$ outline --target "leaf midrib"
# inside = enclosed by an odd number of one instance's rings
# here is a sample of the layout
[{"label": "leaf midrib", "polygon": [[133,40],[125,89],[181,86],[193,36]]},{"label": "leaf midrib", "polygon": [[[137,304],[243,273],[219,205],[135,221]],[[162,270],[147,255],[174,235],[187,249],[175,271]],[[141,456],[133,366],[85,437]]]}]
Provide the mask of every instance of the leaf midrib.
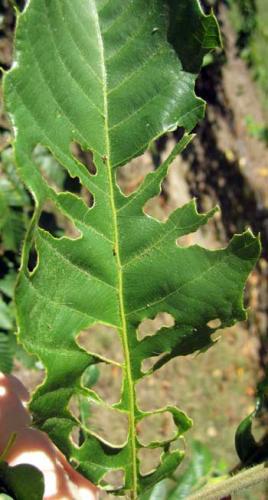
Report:
[{"label": "leaf midrib", "polygon": [[132,480],[133,482],[131,495],[132,499],[137,497],[137,478],[136,449],[135,405],[135,391],[134,382],[132,378],[130,354],[128,345],[127,326],[124,302],[123,285],[123,277],[120,253],[119,237],[117,215],[113,184],[113,177],[111,161],[111,153],[109,133],[108,87],[107,76],[105,61],[105,51],[100,26],[100,22],[95,0],[93,1],[94,6],[96,23],[96,30],[100,52],[103,84],[103,98],[105,138],[106,162],[110,194],[110,200],[112,215],[114,238],[114,247],[118,278],[118,290],[119,308],[121,320],[121,334],[125,363],[125,370],[129,392],[129,407],[128,411],[129,427],[129,437],[131,449],[132,461]]}]

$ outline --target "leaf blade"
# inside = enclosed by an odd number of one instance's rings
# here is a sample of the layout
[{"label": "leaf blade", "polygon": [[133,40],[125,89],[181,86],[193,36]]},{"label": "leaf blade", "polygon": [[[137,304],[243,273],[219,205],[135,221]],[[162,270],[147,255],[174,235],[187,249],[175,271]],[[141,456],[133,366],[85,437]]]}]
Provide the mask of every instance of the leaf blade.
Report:
[{"label": "leaf blade", "polygon": [[[259,242],[249,233],[233,239],[228,248],[217,252],[210,252],[199,247],[184,249],[176,244],[177,238],[197,229],[214,213],[199,215],[193,203],[174,212],[165,224],[146,216],[143,210],[144,203],[158,191],[173,158],[192,138],[186,134],[164,165],[147,178],[139,191],[129,198],[123,196],[116,183],[116,168],[144,151],[150,142],[166,132],[182,125],[189,132],[203,115],[204,103],[194,95],[194,75],[185,72],[179,59],[167,41],[168,13],[166,1],[149,0],[144,13],[144,0],[107,3],[91,0],[66,1],[64,10],[60,0],[30,0],[26,9],[19,17],[16,40],[17,63],[5,79],[6,97],[17,131],[15,148],[19,172],[36,200],[36,210],[26,236],[21,271],[16,293],[16,300],[21,340],[27,349],[38,356],[47,370],[46,382],[35,393],[31,406],[36,423],[51,436],[65,454],[78,463],[80,471],[96,483],[100,483],[108,470],[123,469],[125,473],[125,484],[122,491],[132,490],[135,497],[138,491],[148,488],[174,470],[183,458],[181,452],[168,452],[170,442],[163,444],[164,454],[162,462],[153,474],[148,477],[139,474],[138,452],[140,447],[136,434],[136,423],[149,415],[137,408],[135,384],[143,375],[141,364],[148,357],[163,354],[163,358],[154,369],[175,356],[210,346],[211,331],[206,322],[219,316],[225,325],[245,316],[242,301],[244,281],[259,253]],[[122,398],[115,407],[129,416],[129,435],[124,447],[113,447],[87,429],[82,446],[78,448],[69,439],[74,426],[85,427],[67,408],[72,396],[100,399],[81,384],[82,376],[89,366],[105,361],[97,353],[84,350],[75,342],[79,332],[98,323],[117,327],[124,353]],[[69,192],[57,192],[50,186],[33,158],[32,152],[37,145],[48,148],[52,155],[71,177],[78,177],[84,189],[94,196],[94,207],[88,207],[84,199]],[[73,223],[81,236],[57,238],[37,226],[43,204],[48,200]],[[139,344],[136,331],[144,317],[151,318],[161,311],[171,313],[175,320],[175,329],[159,331],[150,343],[145,339]],[[92,153],[97,172],[94,176],[73,156],[70,147],[74,142]],[[173,414],[179,436],[190,427],[190,420],[178,410],[168,407],[161,410]],[[27,269],[29,255],[34,244],[38,257],[37,265],[32,273]],[[215,268],[230,276],[223,292]],[[206,300],[208,293],[213,295],[213,305]],[[235,276],[236,282],[232,284],[231,276]]]}]

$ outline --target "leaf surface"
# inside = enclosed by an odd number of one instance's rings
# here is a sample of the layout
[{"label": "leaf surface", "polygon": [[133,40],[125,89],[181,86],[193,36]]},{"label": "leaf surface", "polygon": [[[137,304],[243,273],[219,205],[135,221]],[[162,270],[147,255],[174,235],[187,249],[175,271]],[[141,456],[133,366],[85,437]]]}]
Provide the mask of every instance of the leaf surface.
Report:
[{"label": "leaf surface", "polygon": [[[31,406],[36,424],[46,432],[86,477],[104,486],[104,475],[111,470],[124,470],[125,482],[121,492],[131,491],[133,497],[171,474],[183,459],[181,450],[170,451],[170,443],[191,426],[191,420],[180,410],[170,406],[159,409],[158,413],[170,412],[177,430],[171,441],[150,443],[148,448],[163,447],[161,462],[155,471],[143,477],[139,470],[138,452],[143,446],[137,437],[136,426],[142,420],[151,416],[151,412],[143,412],[137,405],[135,388],[137,381],[159,368],[171,358],[210,347],[213,330],[207,323],[217,318],[223,327],[245,318],[242,295],[245,280],[259,254],[259,243],[250,232],[235,237],[226,249],[213,252],[197,246],[186,248],[176,244],[178,238],[195,231],[215,213],[197,214],[194,201],[173,212],[165,224],[147,216],[143,210],[145,203],[158,193],[172,161],[192,139],[189,133],[203,115],[204,103],[194,93],[194,75],[184,71],[180,60],[167,40],[170,13],[167,2],[160,0],[97,1],[93,0],[30,0],[18,20],[16,43],[17,62],[5,80],[6,100],[16,128],[15,148],[19,172],[36,200],[36,210],[25,241],[21,271],[16,294],[16,301],[21,341],[29,351],[39,356],[47,371],[46,381],[34,395]],[[83,384],[82,377],[90,365],[103,362],[114,364],[114,360],[105,359],[97,352],[88,352],[77,345],[76,338],[79,332],[99,323],[117,328],[124,353],[122,399],[112,407],[128,416],[128,439],[122,447],[111,446],[82,424],[67,408],[72,396],[91,398],[106,407],[100,396]],[[137,191],[126,198],[116,184],[116,169],[144,151],[152,141],[176,127],[184,127],[186,132],[162,166],[147,176]],[[94,197],[94,207],[87,206],[84,198],[67,191],[55,190],[47,181],[34,159],[33,152],[37,145],[49,149],[56,161]],[[56,238],[38,226],[41,210],[48,199],[74,225],[80,236]],[[169,313],[174,319],[174,327],[161,329],[152,337],[138,340],[137,329],[144,318],[153,318],[160,312]],[[94,176],[72,153],[73,143],[92,153],[96,172]],[[83,427],[83,443],[79,448],[70,439],[72,428]],[[28,271],[28,261],[33,245],[39,256],[34,271]],[[143,360],[157,356],[151,371],[143,372]]]},{"label": "leaf surface", "polygon": [[43,474],[34,466],[26,464],[21,464],[11,467],[5,462],[0,462],[0,489],[13,496],[11,498],[23,500],[42,500],[44,493],[44,481]]},{"label": "leaf surface", "polygon": [[212,457],[210,452],[208,448],[199,441],[194,441],[192,444],[192,455],[191,460],[182,476],[178,478],[176,487],[169,493],[168,500],[182,500],[186,498],[191,494],[194,489],[199,489],[203,486],[203,482],[206,482],[206,478],[212,471]]},{"label": "leaf surface", "polygon": [[170,21],[168,34],[168,38],[170,42],[174,47],[182,63],[184,69],[191,73],[198,73],[202,65],[204,56],[212,49],[222,46],[222,42],[219,28],[213,12],[208,15],[204,15],[199,0],[196,1],[182,2],[175,0],[168,0],[170,11]]},{"label": "leaf surface", "polygon": [[235,435],[235,444],[237,453],[244,467],[248,467],[266,461],[268,454],[268,441],[265,434],[258,442],[255,438],[253,430],[254,421],[261,418],[263,410],[265,411],[267,400],[268,387],[267,380],[265,379],[257,386],[257,394],[255,408],[252,413],[242,420],[237,429]]}]

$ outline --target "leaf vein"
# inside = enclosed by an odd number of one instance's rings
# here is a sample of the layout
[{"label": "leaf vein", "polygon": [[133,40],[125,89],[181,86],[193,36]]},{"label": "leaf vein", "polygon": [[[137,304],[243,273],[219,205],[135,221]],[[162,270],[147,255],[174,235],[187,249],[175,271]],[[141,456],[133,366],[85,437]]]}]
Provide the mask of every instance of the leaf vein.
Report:
[{"label": "leaf vein", "polygon": [[127,316],[133,315],[134,314],[145,309],[145,310],[158,304],[159,304],[164,301],[168,298],[174,295],[185,287],[199,280],[204,277],[207,273],[221,265],[226,261],[234,255],[230,254],[227,254],[227,255],[203,271],[198,275],[193,278],[180,286],[171,292],[169,293],[157,300],[148,304],[144,307],[144,306],[128,313],[127,312]]},{"label": "leaf vein", "polygon": [[141,71],[157,56],[165,53],[166,52],[166,48],[162,49],[156,51],[149,57],[145,59],[143,63],[138,66],[138,68],[137,68],[126,77],[122,80],[121,79],[120,83],[113,87],[109,90],[108,95],[109,96],[123,86]]},{"label": "leaf vein", "polygon": [[45,241],[43,237],[42,236],[42,241],[50,247],[56,255],[57,255],[65,262],[72,267],[73,267],[80,273],[84,275],[88,275],[92,280],[97,281],[103,285],[104,285],[115,290],[116,290],[116,287],[115,287],[109,283],[101,279],[92,273],[79,266],[73,262],[60,252],[46,237]]},{"label": "leaf vein", "polygon": [[[73,35],[70,29],[68,32],[70,35],[70,36],[78,50],[81,56],[81,59],[85,62],[86,66],[90,69],[92,73],[98,81],[102,84],[102,82],[100,78],[84,55],[84,54],[80,46],[77,42],[76,38]],[[59,4],[63,15],[62,18],[65,21],[64,13],[62,9],[63,5],[60,1]],[[76,14],[75,10],[72,9],[72,12],[74,16],[75,17],[80,21]],[[82,25],[79,21],[79,25],[84,27],[84,25]],[[65,23],[67,27],[67,23],[65,22]]]}]

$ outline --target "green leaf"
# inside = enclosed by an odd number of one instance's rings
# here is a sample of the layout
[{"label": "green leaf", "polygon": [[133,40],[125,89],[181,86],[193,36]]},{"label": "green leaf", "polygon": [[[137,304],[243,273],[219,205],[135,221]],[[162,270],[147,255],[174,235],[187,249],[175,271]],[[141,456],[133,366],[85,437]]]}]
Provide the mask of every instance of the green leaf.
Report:
[{"label": "green leaf", "polygon": [[25,211],[30,207],[30,202],[29,197],[18,176],[15,169],[13,152],[11,148],[7,148],[1,153],[0,174],[0,235],[5,251],[12,250],[10,251],[19,252],[26,228]]},{"label": "green leaf", "polygon": [[29,206],[30,201],[27,193],[20,179],[17,174],[15,164],[13,149],[11,147],[4,149],[1,153],[1,168],[0,170],[3,175],[0,178],[0,189],[1,193],[4,197],[10,207],[22,207]]},{"label": "green leaf", "polygon": [[254,411],[241,422],[236,430],[235,439],[235,444],[237,453],[243,465],[247,466],[252,466],[267,460],[268,456],[268,441],[267,437],[257,442],[254,436],[252,427],[254,422],[260,415],[263,409],[265,410],[267,405],[268,385],[267,378],[261,383],[259,384],[257,394],[256,403]]},{"label": "green leaf", "polygon": [[10,373],[12,371],[13,363],[13,355],[11,347],[10,342],[9,336],[0,331],[0,372],[6,373]]},{"label": "green leaf", "polygon": [[140,495],[139,500],[163,500],[169,498],[167,495],[168,493],[167,480],[163,480],[161,481],[155,485],[151,491],[147,491],[142,495]]},{"label": "green leaf", "polygon": [[9,306],[2,300],[1,295],[0,297],[0,329],[8,330],[12,329],[13,325],[13,319],[11,311]]},{"label": "green leaf", "polygon": [[258,445],[252,433],[252,425],[254,416],[254,412],[247,417],[240,423],[238,428],[236,432],[235,439],[236,450],[238,455],[240,459],[243,463],[255,455],[258,449]]},{"label": "green leaf", "polygon": [[193,490],[193,488],[200,487],[204,485],[201,481],[205,479],[206,475],[207,477],[211,471],[212,467],[212,457],[210,452],[208,448],[200,442],[196,441],[192,443],[192,457],[190,462],[187,468],[184,473],[177,481],[177,485],[169,495],[168,498],[170,500],[178,500],[187,498]]},{"label": "green leaf", "polygon": [[[82,382],[85,387],[90,389],[97,383],[100,376],[100,371],[97,365],[91,365],[86,369],[84,373]],[[88,420],[91,414],[91,407],[90,400],[83,397],[79,398],[79,409],[80,419],[83,426],[86,427]],[[80,439],[79,438],[80,444],[86,439],[87,435],[83,430],[80,430],[80,435],[79,433]]]},{"label": "green leaf", "polygon": [[10,467],[6,462],[0,462],[0,489],[18,500],[42,500],[44,492],[44,482],[43,475],[37,468],[27,464],[22,464],[12,467]]},{"label": "green leaf", "polygon": [[43,147],[38,145],[34,154],[34,159],[36,163],[44,172],[44,176],[49,178],[56,187],[63,188],[65,177],[65,171],[63,167],[54,159],[52,155],[48,154],[47,150]]},{"label": "green leaf", "polygon": [[218,23],[213,13],[205,15],[200,4],[199,0],[195,1],[182,2],[177,0],[168,0],[170,11],[170,23],[168,35],[169,40],[174,47],[182,63],[184,69],[191,73],[198,73],[202,65],[204,57],[207,54],[213,49],[222,46],[221,36]]},{"label": "green leaf", "polygon": [[[168,4],[162,0],[113,0],[66,0],[63,5],[61,0],[30,0],[25,10],[18,18],[16,38],[16,63],[5,79],[6,102],[16,128],[15,154],[20,174],[36,202],[36,209],[24,243],[21,270],[16,293],[17,314],[21,340],[28,351],[37,355],[46,368],[47,378],[34,395],[31,407],[36,424],[50,436],[68,458],[74,461],[85,476],[99,484],[109,470],[124,470],[126,482],[120,493],[130,492],[133,498],[174,472],[184,456],[180,450],[170,451],[170,444],[191,426],[191,420],[178,408],[166,406],[155,413],[171,413],[176,431],[170,441],[149,443],[148,448],[163,447],[160,464],[154,472],[143,477],[139,470],[138,452],[143,446],[136,433],[136,425],[156,412],[142,412],[136,401],[136,383],[176,356],[192,353],[212,345],[211,335],[216,331],[207,324],[218,318],[223,328],[245,318],[242,296],[245,281],[259,254],[259,242],[249,231],[233,238],[228,248],[212,252],[198,246],[186,248],[175,243],[179,238],[200,228],[214,213],[198,214],[194,201],[174,211],[165,224],[145,215],[143,208],[147,201],[158,193],[172,161],[192,139],[189,133],[203,115],[204,104],[194,93],[194,75],[185,72],[175,52],[167,41],[169,18]],[[83,383],[83,375],[89,366],[98,363],[119,364],[113,360],[105,359],[97,352],[88,352],[77,345],[76,338],[80,331],[99,323],[116,328],[124,351],[122,399],[111,407],[128,416],[129,433],[125,445],[114,447],[100,438],[67,408],[72,396],[94,400],[107,408],[107,403]],[[187,131],[163,164],[154,172],[149,174],[136,192],[125,198],[116,183],[116,169],[144,151],[154,139],[179,126]],[[84,198],[67,191],[56,191],[47,182],[33,155],[36,146],[46,147],[72,177],[78,177],[84,190],[94,196],[94,207],[87,206]],[[81,236],[56,238],[37,225],[43,207],[49,200],[76,227]],[[136,331],[144,318],[153,318],[160,312],[169,313],[174,319],[174,327],[161,329],[153,336],[138,340]],[[92,153],[97,172],[94,176],[71,152],[73,143]],[[74,445],[70,438],[73,427],[82,428],[84,439],[80,447]],[[28,271],[29,254],[34,246],[38,254],[37,264],[33,272]],[[151,370],[143,372],[143,360],[158,356]],[[181,0],[181,5],[188,5],[189,0]],[[190,0],[196,9],[197,0]]]},{"label": "green leaf", "polygon": [[94,386],[98,381],[100,374],[99,368],[95,365],[92,365],[88,367],[84,373],[83,378],[83,385],[88,388],[90,388]]},{"label": "green leaf", "polygon": [[17,278],[17,274],[11,266],[8,273],[0,280],[0,291],[10,299],[13,298],[15,286],[16,278]]},{"label": "green leaf", "polygon": [[3,243],[5,250],[10,250],[16,252],[19,248],[24,236],[25,230],[23,218],[23,215],[12,210],[6,205],[4,210],[6,211],[2,213],[2,217],[5,212],[5,216],[0,220],[0,231],[2,238]]}]

